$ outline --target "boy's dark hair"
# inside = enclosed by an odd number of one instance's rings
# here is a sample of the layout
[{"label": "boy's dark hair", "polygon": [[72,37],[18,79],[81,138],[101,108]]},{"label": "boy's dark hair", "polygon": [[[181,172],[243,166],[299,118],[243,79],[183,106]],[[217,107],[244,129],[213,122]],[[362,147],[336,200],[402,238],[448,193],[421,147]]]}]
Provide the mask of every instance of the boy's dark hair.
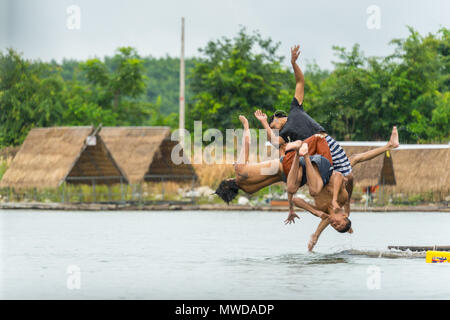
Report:
[{"label": "boy's dark hair", "polygon": [[346,217],[347,223],[344,228],[343,228],[339,230],[336,230],[341,233],[345,233],[349,231],[351,227],[351,220],[347,218]]},{"label": "boy's dark hair", "polygon": [[235,198],[239,191],[239,187],[238,186],[235,179],[226,179],[221,182],[216,190],[215,194],[217,194],[223,201],[227,202],[227,204]]},{"label": "boy's dark hair", "polygon": [[287,116],[286,112],[280,110],[276,111],[272,116],[271,115],[268,122],[269,124],[270,125],[273,121],[275,117],[280,118],[287,117]]}]

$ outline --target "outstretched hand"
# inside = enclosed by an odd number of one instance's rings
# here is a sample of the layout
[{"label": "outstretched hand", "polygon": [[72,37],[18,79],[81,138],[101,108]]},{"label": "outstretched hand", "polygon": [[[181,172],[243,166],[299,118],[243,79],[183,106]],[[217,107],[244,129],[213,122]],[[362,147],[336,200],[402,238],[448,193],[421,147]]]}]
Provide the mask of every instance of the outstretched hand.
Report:
[{"label": "outstretched hand", "polygon": [[295,63],[297,60],[301,52],[300,49],[300,45],[295,45],[295,46],[291,48],[291,63]]},{"label": "outstretched hand", "polygon": [[267,115],[260,110],[258,109],[254,114],[257,119],[262,122],[265,121],[267,121]]},{"label": "outstretched hand", "polygon": [[293,211],[289,213],[288,218],[284,221],[285,225],[288,224],[294,223],[295,225],[295,218],[296,218],[300,219],[298,215],[294,212]]}]

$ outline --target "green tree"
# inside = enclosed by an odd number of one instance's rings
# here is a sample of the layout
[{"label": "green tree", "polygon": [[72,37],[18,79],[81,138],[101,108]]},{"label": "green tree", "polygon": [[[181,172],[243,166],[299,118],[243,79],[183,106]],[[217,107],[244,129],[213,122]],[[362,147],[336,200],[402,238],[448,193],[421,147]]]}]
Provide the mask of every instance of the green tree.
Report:
[{"label": "green tree", "polygon": [[[449,109],[448,100],[444,97],[446,90],[448,93],[448,49],[450,45],[449,41],[448,30],[442,29],[437,35],[429,34],[425,38],[413,29],[409,27],[410,35],[405,39],[396,39],[391,42],[397,47],[393,56],[388,57],[391,64],[390,69],[391,77],[388,90],[390,105],[396,112],[396,119],[401,125],[401,133],[409,141],[435,141],[440,139],[435,139],[436,131],[433,125],[442,122],[437,114]],[[449,137],[449,126],[442,128],[441,136]],[[433,114],[435,119],[433,124]]]},{"label": "green tree", "polygon": [[348,52],[343,47],[334,47],[335,53],[339,57],[339,62],[334,62],[335,70],[325,78],[323,76],[321,85],[311,86],[309,81],[309,88],[316,90],[320,87],[320,96],[313,100],[309,100],[307,90],[305,96],[305,109],[315,118],[323,124],[328,132],[337,138],[349,140],[354,139],[358,133],[358,125],[365,106],[368,89],[368,73],[365,67],[367,62],[361,51],[359,49],[359,45],[354,45],[352,49]]},{"label": "green tree", "polygon": [[12,49],[8,49],[6,54],[0,53],[0,145],[3,146],[20,144],[30,129],[36,126],[47,126],[55,124],[59,124],[63,110],[62,95],[61,91],[64,86],[64,82],[60,76],[54,74],[48,65],[38,62],[33,64],[28,61],[23,59],[19,54]]},{"label": "green tree", "polygon": [[135,49],[128,47],[118,49],[116,54],[112,57],[106,57],[104,62],[98,59],[91,59],[80,65],[82,71],[84,71],[88,82],[94,87],[91,89],[97,92],[97,102],[102,108],[112,110],[117,117],[119,123],[128,124],[136,124],[136,118],[148,116],[148,111],[143,104],[136,103],[132,100],[137,98],[145,92],[145,79],[143,62],[140,58]]},{"label": "green tree", "polygon": [[395,47],[395,53],[386,57],[365,57],[356,44],[349,52],[340,47],[334,47],[338,59],[332,72],[324,76],[319,68],[315,67],[306,73],[306,84],[305,107],[310,114],[325,126],[328,131],[338,139],[365,140],[384,140],[393,125],[397,124],[402,142],[447,142],[449,138],[449,128],[448,123],[450,106],[448,96],[449,89],[450,51],[449,30],[444,28],[435,34],[430,34],[424,37],[410,27],[410,35],[405,39],[396,39],[391,42]]},{"label": "green tree", "polygon": [[[179,72],[180,62],[179,58],[167,56],[159,58],[149,56],[144,58],[143,57],[146,80],[146,95],[142,98],[149,102],[156,103],[160,98],[160,102],[163,107],[160,111],[163,115],[167,116],[173,113],[178,114],[179,102]],[[185,60],[186,72],[186,76],[190,74],[196,61],[196,58],[188,58]],[[190,81],[186,81],[185,96],[186,101],[190,101],[192,96],[190,88]]]},{"label": "green tree", "polygon": [[[293,88],[293,78],[281,64],[283,59],[277,55],[279,44],[274,42],[270,39],[263,39],[260,33],[248,34],[243,27],[233,39],[225,38],[210,42],[200,50],[203,56],[199,58],[189,78],[191,88],[193,96],[189,106],[187,127],[192,129],[194,120],[202,120],[212,127],[220,129],[231,128],[239,126],[238,114],[243,114],[249,116],[258,108],[273,111],[282,103],[286,103],[287,90]],[[254,121],[253,117],[249,117],[249,121]],[[292,99],[292,93],[288,96]]]}]

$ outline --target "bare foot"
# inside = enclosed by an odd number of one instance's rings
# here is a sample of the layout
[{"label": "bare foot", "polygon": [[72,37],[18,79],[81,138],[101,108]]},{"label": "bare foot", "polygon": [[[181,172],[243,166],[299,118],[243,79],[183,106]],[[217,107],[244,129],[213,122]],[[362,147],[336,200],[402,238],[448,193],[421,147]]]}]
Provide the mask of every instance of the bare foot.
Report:
[{"label": "bare foot", "polygon": [[388,143],[388,146],[393,149],[398,147],[399,145],[399,140],[397,128],[398,127],[394,126],[392,131],[390,139]]},{"label": "bare foot", "polygon": [[317,236],[314,234],[312,234],[309,241],[308,246],[308,250],[311,251],[312,251],[318,240],[318,236]]},{"label": "bare foot", "polygon": [[286,145],[285,151],[286,149],[286,151],[293,150],[299,150],[303,143],[303,141],[301,140],[296,140],[298,141],[291,142],[287,144]]},{"label": "bare foot", "polygon": [[245,116],[241,115],[240,114],[239,119],[243,125],[243,126],[245,130],[249,129],[249,126],[248,121]]},{"label": "bare foot", "polygon": [[299,151],[299,156],[306,156],[304,155],[308,154],[308,145],[307,143],[303,143],[300,148]]}]

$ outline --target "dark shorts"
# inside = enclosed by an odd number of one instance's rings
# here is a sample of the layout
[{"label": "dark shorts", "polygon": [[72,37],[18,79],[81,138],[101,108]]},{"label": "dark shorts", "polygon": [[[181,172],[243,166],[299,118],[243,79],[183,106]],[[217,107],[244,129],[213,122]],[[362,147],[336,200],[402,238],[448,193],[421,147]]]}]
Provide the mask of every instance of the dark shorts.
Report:
[{"label": "dark shorts", "polygon": [[[324,157],[320,155],[313,155],[309,157],[311,158],[310,159],[313,164],[317,165],[320,175],[322,178],[324,186],[328,183],[332,174],[332,170],[330,170],[331,165],[329,161]],[[303,169],[302,180],[300,186],[300,187],[306,184],[307,180],[306,171],[306,166],[304,157],[300,157],[300,163]]]}]

